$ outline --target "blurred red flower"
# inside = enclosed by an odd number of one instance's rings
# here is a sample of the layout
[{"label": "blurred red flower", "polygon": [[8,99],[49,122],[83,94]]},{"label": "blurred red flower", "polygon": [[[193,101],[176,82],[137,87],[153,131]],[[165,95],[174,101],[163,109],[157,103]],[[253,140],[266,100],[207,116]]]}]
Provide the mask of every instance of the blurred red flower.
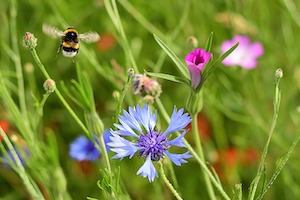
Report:
[{"label": "blurred red flower", "polygon": [[[198,131],[199,129],[200,138],[203,140],[209,139],[209,138],[211,135],[211,128],[210,123],[208,119],[204,114],[205,113],[199,113],[197,117]],[[191,122],[186,128],[186,129],[190,129],[191,132],[192,128]]]},{"label": "blurred red flower", "polygon": [[104,33],[101,35],[101,39],[97,42],[97,49],[101,52],[106,52],[112,49],[116,44],[116,40],[114,36],[110,33]]},{"label": "blurred red flower", "polygon": [[217,173],[222,181],[234,181],[235,175],[239,172],[236,170],[240,167],[247,167],[255,165],[258,161],[259,157],[259,152],[255,149],[251,147],[250,147],[243,149],[239,149],[235,147],[230,147],[225,149],[219,150],[217,150],[214,154],[212,161],[211,161],[214,168]]},{"label": "blurred red flower", "polygon": [[[0,125],[4,132],[5,132],[6,134],[9,129],[9,122],[8,122],[5,120],[0,120]],[[3,139],[1,135],[0,136],[0,141],[4,140]]]}]

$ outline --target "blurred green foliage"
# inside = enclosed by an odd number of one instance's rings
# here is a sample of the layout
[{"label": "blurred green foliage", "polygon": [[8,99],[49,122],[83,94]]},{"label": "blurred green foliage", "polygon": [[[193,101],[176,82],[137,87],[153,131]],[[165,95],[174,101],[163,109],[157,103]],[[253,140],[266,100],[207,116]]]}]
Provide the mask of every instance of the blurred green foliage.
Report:
[{"label": "blurred green foliage", "polygon": [[[182,61],[191,48],[186,41],[191,36],[196,36],[200,47],[204,48],[205,42],[210,33],[214,32],[212,51],[214,58],[220,56],[220,44],[225,40],[230,39],[237,34],[244,34],[263,44],[265,51],[256,69],[248,70],[237,67],[226,67],[221,65],[210,77],[204,86],[203,98],[204,102],[203,111],[200,120],[208,135],[203,141],[204,151],[208,162],[215,166],[227,193],[231,195],[235,184],[242,183],[243,196],[246,197],[249,186],[256,173],[259,157],[267,137],[273,113],[274,77],[275,70],[280,67],[283,69],[284,77],[281,83],[282,97],[279,117],[266,163],[267,178],[270,178],[278,159],[285,154],[299,131],[299,121],[300,55],[298,51],[300,44],[298,37],[300,33],[300,2],[291,0],[259,1],[250,0],[240,1],[199,1],[195,0],[179,1],[165,0],[143,1],[133,0],[129,1],[121,0],[117,4],[125,32],[140,72],[149,71],[167,73],[180,76],[172,62],[163,52],[155,41],[149,26],[136,20],[137,13],[128,6],[132,6],[159,31],[155,33],[162,37]],[[22,38],[25,32],[32,32],[38,39],[37,51],[46,69],[59,87],[62,80],[67,87],[71,85],[71,80],[76,78],[76,68],[71,59],[55,54],[61,40],[54,40],[44,34],[41,29],[43,22],[55,26],[62,30],[72,25],[81,33],[96,30],[102,37],[102,42],[95,44],[80,43],[81,47],[75,60],[90,77],[94,91],[96,108],[106,129],[112,127],[113,119],[118,102],[113,97],[114,90],[120,92],[126,81],[127,70],[132,67],[123,49],[119,34],[108,15],[102,0],[71,1],[54,0],[39,1],[35,0],[17,1],[17,31],[13,32],[9,29],[11,0],[1,2],[0,11],[1,30],[0,35],[0,71],[16,84],[13,56],[8,54],[3,46],[11,46],[12,35],[17,36],[25,82],[25,94],[29,113],[33,110],[35,102],[32,93],[37,99],[42,99],[44,78],[34,61],[29,51],[22,46]],[[102,166],[98,163],[79,163],[71,159],[68,154],[70,142],[77,136],[84,134],[55,95],[51,95],[44,106],[43,118],[38,130],[45,134],[49,128],[54,132],[58,145],[59,157],[67,182],[67,189],[72,199],[84,199],[88,196],[101,199],[101,192],[96,183],[102,177],[99,170]],[[142,200],[174,198],[164,186],[162,180],[158,179],[151,185],[147,179],[135,175],[142,162],[137,159],[130,160],[126,159],[121,162],[112,160],[114,166],[120,165],[122,182],[132,199]],[[266,199],[295,199],[300,196],[299,148],[297,148],[275,183],[266,195]],[[175,169],[183,199],[206,199],[207,195],[200,174],[196,172],[199,167],[191,158],[189,163]],[[9,169],[0,166],[0,199],[29,199],[28,194],[17,175]],[[185,107],[188,95],[186,86],[163,80],[158,80],[162,86],[161,100],[170,114],[175,104],[178,108]],[[0,101],[0,119],[9,121],[11,125],[8,134],[19,133],[11,116]],[[133,106],[139,99],[129,92],[123,107]],[[85,113],[70,99],[66,100],[82,120]],[[251,149],[254,161],[245,164],[241,160],[248,155],[241,153]],[[95,53],[99,66],[92,65],[89,56],[90,51]],[[193,146],[192,138],[187,134],[187,138]],[[223,161],[217,163],[218,157],[223,156]],[[28,67],[33,67],[33,72],[28,71]],[[13,95],[17,103],[17,94]],[[168,126],[162,122],[161,127]]]}]

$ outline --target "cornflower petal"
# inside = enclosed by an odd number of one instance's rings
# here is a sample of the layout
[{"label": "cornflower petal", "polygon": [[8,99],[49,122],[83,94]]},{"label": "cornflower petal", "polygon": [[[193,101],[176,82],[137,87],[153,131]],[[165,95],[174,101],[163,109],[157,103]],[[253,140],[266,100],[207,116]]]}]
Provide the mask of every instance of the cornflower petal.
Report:
[{"label": "cornflower petal", "polygon": [[186,147],[186,144],[185,146],[183,138],[186,133],[186,131],[183,132],[183,133],[174,139],[166,143],[171,146],[183,147]]},{"label": "cornflower petal", "polygon": [[174,164],[178,166],[181,166],[182,163],[188,163],[186,162],[188,161],[184,160],[192,157],[189,153],[189,151],[186,152],[182,154],[174,154],[167,151],[165,153]]},{"label": "cornflower petal", "polygon": [[[85,161],[83,160],[90,161],[95,161],[100,157],[100,153],[92,141],[87,138],[83,136],[79,136],[78,138],[73,141],[70,145],[70,149],[69,153],[72,158],[79,161]],[[98,143],[97,137],[95,141]]]},{"label": "cornflower petal", "polygon": [[[156,124],[157,112],[151,112],[149,104],[142,107],[136,104],[136,107],[129,107],[128,112],[123,112],[123,117],[119,117],[121,123],[114,125],[120,130],[110,130],[111,136],[108,145],[112,148],[110,150],[117,153],[112,157],[122,159],[128,155],[130,159],[137,152],[138,156],[144,158],[145,162],[136,173],[144,177],[148,177],[149,181],[153,182],[155,177],[158,176],[155,168],[152,162],[162,160],[167,155],[177,166],[188,161],[184,160],[191,157],[188,152],[183,154],[172,154],[166,151],[173,146],[185,147],[183,138],[187,131],[182,131],[181,135],[170,141],[168,136],[166,135],[174,131],[179,131],[189,124],[191,120],[188,114],[184,114],[182,109],[179,110],[175,107],[172,115],[170,124],[165,133],[159,130],[154,129]],[[124,136],[135,136],[134,141],[127,140]],[[128,137],[128,139],[132,139],[132,137]],[[140,126],[140,132],[139,128],[136,126]]]},{"label": "cornflower petal", "polygon": [[111,142],[110,141],[107,145],[111,147],[110,150],[116,153],[112,158],[118,158],[122,159],[127,156],[129,156],[129,158],[133,158],[132,157],[140,148],[138,147],[133,143],[119,136],[115,131],[112,130],[110,131],[112,135],[113,136],[109,137]]},{"label": "cornflower petal", "polygon": [[122,135],[131,136],[138,137],[136,133],[134,131],[130,126],[128,123],[128,122],[130,123],[129,121],[120,116],[119,119],[119,123],[120,121],[121,125],[115,124],[114,123],[115,127],[116,127],[122,131],[121,133],[120,131],[120,135],[122,132]]},{"label": "cornflower petal", "polygon": [[191,119],[187,113],[183,114],[184,109],[180,109],[177,113],[177,109],[175,106],[172,114],[171,119],[171,120],[167,129],[164,133],[166,135],[172,132],[178,131],[181,130],[188,125],[191,121]]},{"label": "cornflower petal", "polygon": [[119,129],[117,132],[118,135],[127,136],[139,137],[137,136],[139,135],[135,135],[137,134],[131,129],[129,129],[125,130],[127,129],[123,126],[119,124],[114,124],[115,127]]},{"label": "cornflower petal", "polygon": [[130,128],[134,129],[139,132],[142,132],[142,130],[139,123],[138,122],[135,117],[127,112],[128,111],[123,110],[123,112],[124,116],[119,116],[119,119],[123,119],[121,120],[126,123]]},{"label": "cornflower petal", "polygon": [[140,168],[137,172],[137,175],[142,174],[140,175],[144,177],[144,178],[148,177],[149,182],[153,182],[155,177],[158,177],[158,175],[154,166],[151,160],[151,155],[150,155],[146,158],[145,162]]},{"label": "cornflower petal", "polygon": [[134,115],[137,120],[141,123],[147,132],[154,129],[156,122],[156,111],[153,115],[150,109],[150,107],[147,103],[142,109],[139,105],[136,106],[136,110],[132,112],[135,112]]}]

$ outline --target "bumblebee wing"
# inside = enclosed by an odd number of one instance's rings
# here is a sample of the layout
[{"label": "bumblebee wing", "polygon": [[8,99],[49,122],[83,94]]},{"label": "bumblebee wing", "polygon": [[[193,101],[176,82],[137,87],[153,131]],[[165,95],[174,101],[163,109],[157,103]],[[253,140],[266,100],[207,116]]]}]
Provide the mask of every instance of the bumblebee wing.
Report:
[{"label": "bumblebee wing", "polygon": [[97,42],[100,38],[100,35],[98,33],[94,32],[86,32],[88,33],[78,34],[78,38],[83,41],[87,43]]},{"label": "bumblebee wing", "polygon": [[65,35],[63,31],[62,31],[57,28],[47,24],[43,24],[42,29],[44,33],[53,38],[60,38]]}]

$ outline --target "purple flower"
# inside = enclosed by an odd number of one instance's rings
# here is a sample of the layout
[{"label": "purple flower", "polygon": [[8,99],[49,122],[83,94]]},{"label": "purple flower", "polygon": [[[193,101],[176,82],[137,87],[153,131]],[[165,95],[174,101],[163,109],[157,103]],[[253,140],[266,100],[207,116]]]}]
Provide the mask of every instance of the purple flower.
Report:
[{"label": "purple flower", "polygon": [[192,86],[195,90],[198,86],[201,80],[201,74],[202,70],[206,64],[207,64],[211,57],[211,53],[210,52],[206,52],[204,49],[198,48],[196,49],[195,49],[186,56],[185,59],[187,65],[190,73],[192,85]]},{"label": "purple flower", "polygon": [[229,66],[238,65],[246,69],[251,69],[257,66],[257,58],[263,55],[264,51],[263,46],[258,42],[251,43],[249,38],[247,36],[237,35],[232,40],[228,40],[222,43],[221,47],[221,51],[224,53],[228,50],[238,42],[239,42],[239,44],[235,50],[227,57],[222,61],[223,64]]},{"label": "purple flower", "polygon": [[[138,104],[136,107],[129,107],[128,112],[123,109],[123,115],[119,115],[120,124],[115,124],[115,127],[119,130],[110,130],[112,135],[108,144],[111,148],[110,150],[116,153],[112,158],[122,159],[128,155],[131,159],[136,152],[139,157],[144,158],[145,162],[136,173],[139,174],[145,178],[147,177],[150,182],[154,181],[155,176],[158,176],[155,168],[152,161],[159,161],[166,156],[176,165],[179,166],[183,163],[187,163],[186,159],[191,158],[191,155],[187,152],[180,154],[175,154],[168,151],[171,146],[185,147],[183,138],[186,133],[187,132],[183,129],[192,121],[187,113],[183,114],[183,108],[177,111],[176,107],[174,108],[170,123],[168,127],[164,132],[155,129],[157,114],[151,112],[149,105],[145,105],[142,109]],[[171,133],[176,132],[177,131],[182,131],[181,135],[175,138],[171,139]],[[131,141],[127,140],[130,138],[134,139]]]},{"label": "purple flower", "polygon": [[[100,157],[100,153],[92,141],[84,136],[78,136],[70,145],[70,149],[69,153],[72,158],[79,161],[95,161]],[[105,131],[103,134],[104,142],[107,144],[109,141],[110,132],[109,131]],[[99,142],[95,135],[94,137],[96,142],[99,144]],[[109,147],[106,145],[106,148],[108,151],[109,149]]]}]

